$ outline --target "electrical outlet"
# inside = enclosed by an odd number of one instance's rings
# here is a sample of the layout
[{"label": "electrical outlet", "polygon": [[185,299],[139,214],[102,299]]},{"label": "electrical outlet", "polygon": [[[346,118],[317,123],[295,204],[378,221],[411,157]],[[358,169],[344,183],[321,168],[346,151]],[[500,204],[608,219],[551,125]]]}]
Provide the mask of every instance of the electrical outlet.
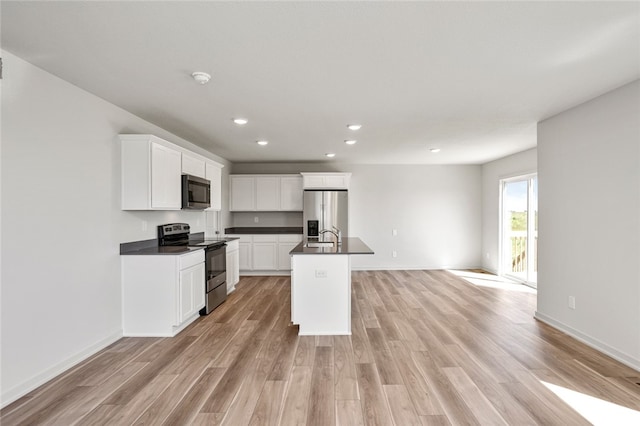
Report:
[{"label": "electrical outlet", "polygon": [[141,225],[142,232],[143,231],[147,231],[148,226],[148,222],[146,220],[142,220]]},{"label": "electrical outlet", "polygon": [[395,258],[397,257],[397,251],[393,250],[392,253],[392,257]]},{"label": "electrical outlet", "polygon": [[576,303],[575,296],[569,296],[568,301],[568,307],[575,310],[576,308]]},{"label": "electrical outlet", "polygon": [[315,277],[318,278],[327,278],[327,271],[325,270],[315,270]]},{"label": "electrical outlet", "polygon": [[254,223],[259,223],[259,218],[260,217],[256,216],[254,218]]},{"label": "electrical outlet", "polygon": [[392,236],[397,236],[397,229],[393,229],[392,232]]}]

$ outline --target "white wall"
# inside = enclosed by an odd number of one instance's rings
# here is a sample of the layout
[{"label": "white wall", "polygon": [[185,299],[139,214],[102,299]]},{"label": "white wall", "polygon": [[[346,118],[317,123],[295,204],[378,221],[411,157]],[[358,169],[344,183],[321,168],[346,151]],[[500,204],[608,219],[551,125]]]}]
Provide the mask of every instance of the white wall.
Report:
[{"label": "white wall", "polygon": [[[539,260],[537,317],[585,341],[606,353],[640,370],[640,79],[616,90],[539,123],[538,131],[539,215]],[[568,309],[568,296],[576,296],[576,310]]]},{"label": "white wall", "polygon": [[[184,220],[192,225],[195,232],[204,230],[204,212],[126,212],[119,209],[119,133],[151,133],[225,164],[223,187],[226,193],[229,163],[78,88],[33,66],[6,52],[2,52],[4,71],[2,83],[2,150],[1,169],[2,241],[1,360],[3,405],[63,370],[73,363],[121,336],[121,303],[119,243],[154,238],[157,224]],[[143,219],[149,224],[147,232],[140,231]]]},{"label": "white wall", "polygon": [[[353,269],[404,269],[471,268],[480,267],[482,182],[480,166],[375,165],[341,164],[233,164],[232,173],[293,173],[303,171],[343,171],[352,173],[349,201],[350,235],[359,237],[375,251],[375,256],[353,256],[352,263]],[[398,235],[392,236],[392,229],[397,229]],[[397,251],[397,258],[392,257],[392,250]]]},{"label": "white wall", "polygon": [[500,195],[500,180],[507,178],[537,172],[537,149],[534,148],[487,163],[482,166],[482,269],[497,274],[499,266],[499,223],[500,213],[499,209]]}]

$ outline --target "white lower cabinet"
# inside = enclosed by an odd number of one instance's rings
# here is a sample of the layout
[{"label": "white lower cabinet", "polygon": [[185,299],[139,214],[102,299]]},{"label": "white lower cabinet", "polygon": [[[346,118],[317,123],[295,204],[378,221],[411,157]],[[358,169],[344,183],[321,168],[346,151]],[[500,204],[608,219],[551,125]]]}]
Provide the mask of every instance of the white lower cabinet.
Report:
[{"label": "white lower cabinet", "polygon": [[178,326],[186,321],[201,309],[205,304],[205,291],[204,287],[205,267],[204,263],[200,263],[196,265],[180,271],[180,278],[179,282],[180,292],[180,307],[175,325]]},{"label": "white lower cabinet", "polygon": [[205,306],[205,279],[204,250],[198,250],[182,255],[126,255],[121,257],[123,308],[123,336],[174,336],[199,317],[199,310]]},{"label": "white lower cabinet", "polygon": [[288,273],[291,269],[291,260],[289,253],[296,245],[302,241],[302,235],[296,234],[253,234],[249,235],[243,234],[229,235],[229,237],[239,238],[239,268],[240,272],[246,272],[255,273],[275,271]]},{"label": "white lower cabinet", "polygon": [[240,263],[239,240],[227,241],[226,254],[226,264],[227,286],[227,294],[228,294],[235,290],[235,286],[239,281],[239,267]]},{"label": "white lower cabinet", "polygon": [[289,253],[292,249],[302,241],[302,235],[291,235],[288,234],[284,235],[278,235],[278,270],[291,270],[292,268],[291,255],[290,257]]},{"label": "white lower cabinet", "polygon": [[253,262],[252,267],[253,270],[263,270],[268,271],[273,270],[277,270],[277,257],[278,253],[277,248],[277,235],[254,235],[252,243],[252,258]]},{"label": "white lower cabinet", "polygon": [[253,269],[252,264],[252,240],[251,236],[241,235],[243,236],[237,236],[239,239],[239,269],[240,271]]}]

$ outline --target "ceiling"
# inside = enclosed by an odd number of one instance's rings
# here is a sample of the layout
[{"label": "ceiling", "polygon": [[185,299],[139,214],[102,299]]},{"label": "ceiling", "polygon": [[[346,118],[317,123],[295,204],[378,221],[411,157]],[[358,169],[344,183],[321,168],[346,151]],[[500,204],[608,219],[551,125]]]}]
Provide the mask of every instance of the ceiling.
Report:
[{"label": "ceiling", "polygon": [[[632,81],[640,77],[640,2],[160,2],[61,2],[1,1],[2,48],[55,75],[216,154],[234,162],[291,162],[326,161],[380,164],[479,164],[536,146],[536,122]],[[212,74],[210,83],[199,86],[190,76],[196,70]],[[231,122],[235,116],[249,119],[242,127]],[[364,125],[358,132],[346,128],[351,122]],[[266,147],[256,145],[258,138],[270,141]],[[346,146],[345,139],[358,139],[356,145]],[[337,154],[332,160],[323,155],[329,151]],[[441,148],[436,155],[429,149]]]}]

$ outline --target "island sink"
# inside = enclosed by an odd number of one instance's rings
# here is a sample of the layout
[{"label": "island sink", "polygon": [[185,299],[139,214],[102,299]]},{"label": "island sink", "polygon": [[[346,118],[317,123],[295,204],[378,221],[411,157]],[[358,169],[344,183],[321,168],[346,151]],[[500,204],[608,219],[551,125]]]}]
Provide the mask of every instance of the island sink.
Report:
[{"label": "island sink", "polygon": [[311,248],[319,248],[330,247],[334,247],[335,243],[333,242],[328,242],[312,241],[308,241],[304,246],[304,247]]}]

